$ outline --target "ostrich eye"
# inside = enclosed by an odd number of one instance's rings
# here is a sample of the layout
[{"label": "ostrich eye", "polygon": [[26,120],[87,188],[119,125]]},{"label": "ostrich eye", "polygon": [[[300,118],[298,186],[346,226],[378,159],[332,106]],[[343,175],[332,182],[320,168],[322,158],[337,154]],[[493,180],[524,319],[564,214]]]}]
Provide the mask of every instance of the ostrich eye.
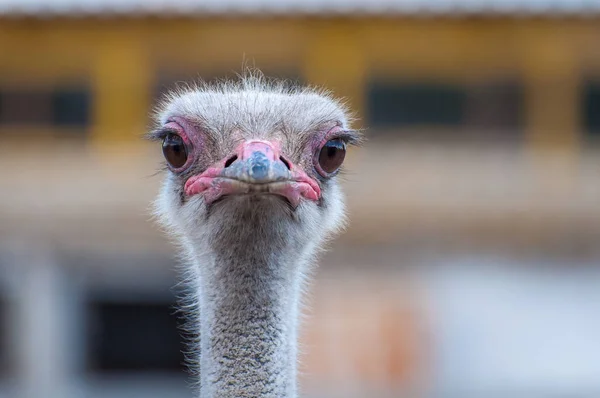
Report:
[{"label": "ostrich eye", "polygon": [[334,139],[327,142],[322,148],[319,154],[318,161],[320,168],[326,173],[330,174],[336,171],[342,164],[344,160],[346,151],[345,143],[339,139]]},{"label": "ostrich eye", "polygon": [[170,133],[164,139],[162,144],[162,148],[163,154],[166,160],[170,166],[174,168],[178,168],[183,167],[187,160],[187,151],[184,143],[181,137],[178,135]]}]

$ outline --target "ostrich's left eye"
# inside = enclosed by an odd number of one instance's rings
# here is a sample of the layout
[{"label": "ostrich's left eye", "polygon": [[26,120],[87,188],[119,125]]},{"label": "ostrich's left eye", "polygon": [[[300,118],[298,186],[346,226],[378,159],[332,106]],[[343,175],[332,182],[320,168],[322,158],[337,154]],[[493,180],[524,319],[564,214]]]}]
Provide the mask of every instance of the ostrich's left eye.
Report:
[{"label": "ostrich's left eye", "polygon": [[185,165],[188,156],[187,154],[187,150],[182,138],[178,134],[169,133],[164,139],[162,145],[162,149],[164,157],[171,167],[176,168],[180,168]]},{"label": "ostrich's left eye", "polygon": [[327,141],[320,151],[318,158],[318,164],[321,170],[328,174],[335,173],[333,172],[337,171],[342,164],[344,160],[346,152],[346,146],[344,142],[340,139],[332,139],[334,140]]}]

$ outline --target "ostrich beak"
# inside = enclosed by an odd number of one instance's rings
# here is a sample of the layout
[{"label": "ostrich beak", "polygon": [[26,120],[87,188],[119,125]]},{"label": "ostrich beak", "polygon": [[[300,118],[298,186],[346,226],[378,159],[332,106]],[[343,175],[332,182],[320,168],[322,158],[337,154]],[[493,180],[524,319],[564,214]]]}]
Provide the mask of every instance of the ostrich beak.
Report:
[{"label": "ostrich beak", "polygon": [[302,199],[317,201],[321,195],[320,187],[316,181],[308,176],[304,171],[282,157],[277,145],[268,141],[250,140],[241,144],[234,155],[221,160],[218,164],[195,176],[190,177],[186,182],[184,188],[186,195],[190,196],[202,193],[206,202],[209,204],[226,195],[256,194],[267,194],[280,195],[289,201],[296,208]]},{"label": "ostrich beak", "polygon": [[223,177],[227,177],[246,182],[256,184],[265,184],[280,181],[290,180],[292,178],[291,173],[291,167],[288,167],[289,163],[284,163],[283,159],[274,145],[265,141],[248,141],[241,145],[235,158],[230,158],[225,164],[222,174]]}]

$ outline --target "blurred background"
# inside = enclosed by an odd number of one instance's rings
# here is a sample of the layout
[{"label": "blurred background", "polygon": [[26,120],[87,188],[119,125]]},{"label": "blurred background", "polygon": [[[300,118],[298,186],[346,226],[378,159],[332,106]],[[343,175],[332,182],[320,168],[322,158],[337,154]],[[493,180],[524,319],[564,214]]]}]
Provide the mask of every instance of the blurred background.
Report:
[{"label": "blurred background", "polygon": [[600,1],[596,0],[335,0],[219,0],[0,0],[0,397],[120,398],[191,397],[174,307],[177,281],[176,249],[150,220],[149,207],[161,181],[159,146],[142,141],[155,100],[177,82],[235,76],[245,62],[263,69],[266,75],[326,86],[347,100],[360,118],[355,127],[367,127],[368,144],[349,153],[344,181],[351,224],[323,258],[313,286],[303,330],[302,390],[305,397],[599,397],[600,389]]}]

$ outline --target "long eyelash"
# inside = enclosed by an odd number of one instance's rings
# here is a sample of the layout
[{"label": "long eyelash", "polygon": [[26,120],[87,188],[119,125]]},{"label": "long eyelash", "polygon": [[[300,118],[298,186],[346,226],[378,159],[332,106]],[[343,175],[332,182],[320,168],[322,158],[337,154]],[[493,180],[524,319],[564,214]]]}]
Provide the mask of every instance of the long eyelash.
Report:
[{"label": "long eyelash", "polygon": [[177,131],[170,129],[159,129],[148,132],[145,136],[145,138],[151,141],[161,141],[165,139],[169,134],[177,134]]},{"label": "long eyelash", "polygon": [[346,145],[355,146],[360,146],[364,141],[364,136],[360,132],[360,130],[344,130],[337,132],[339,133],[329,139],[341,139]]}]

